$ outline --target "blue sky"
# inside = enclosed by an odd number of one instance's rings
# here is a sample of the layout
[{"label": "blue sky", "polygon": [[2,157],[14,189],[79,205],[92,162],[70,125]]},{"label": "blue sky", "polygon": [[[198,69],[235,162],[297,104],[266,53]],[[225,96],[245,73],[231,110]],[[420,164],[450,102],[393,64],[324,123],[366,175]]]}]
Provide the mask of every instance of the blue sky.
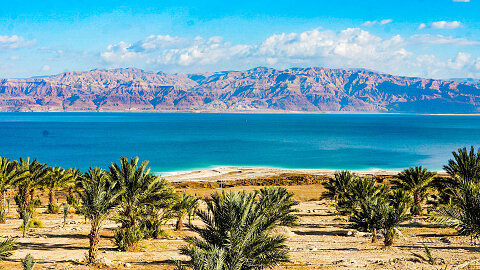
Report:
[{"label": "blue sky", "polygon": [[261,66],[279,68],[321,66],[335,68],[365,68],[393,74],[437,78],[480,77],[480,0],[354,1],[339,0],[293,1],[207,1],[203,0],[189,1],[90,1],[30,1],[6,1],[0,10],[0,77],[14,78],[47,75],[70,71],[100,68],[132,67],[174,73],[246,69]]}]

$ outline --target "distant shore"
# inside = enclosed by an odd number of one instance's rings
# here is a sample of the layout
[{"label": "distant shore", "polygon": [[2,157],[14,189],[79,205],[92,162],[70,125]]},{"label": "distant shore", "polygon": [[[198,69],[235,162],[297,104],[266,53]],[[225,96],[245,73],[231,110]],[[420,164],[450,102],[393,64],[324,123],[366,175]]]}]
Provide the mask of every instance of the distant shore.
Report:
[{"label": "distant shore", "polygon": [[[209,169],[172,172],[162,177],[171,182],[205,182],[228,181],[246,179],[268,178],[287,173],[298,174],[305,174],[327,176],[333,176],[336,170],[326,169],[292,169],[272,168],[258,167],[236,166],[226,166]],[[395,170],[372,169],[370,170],[364,170],[352,171],[361,176],[390,176],[398,174],[401,171]],[[438,173],[444,173],[443,171]]]}]

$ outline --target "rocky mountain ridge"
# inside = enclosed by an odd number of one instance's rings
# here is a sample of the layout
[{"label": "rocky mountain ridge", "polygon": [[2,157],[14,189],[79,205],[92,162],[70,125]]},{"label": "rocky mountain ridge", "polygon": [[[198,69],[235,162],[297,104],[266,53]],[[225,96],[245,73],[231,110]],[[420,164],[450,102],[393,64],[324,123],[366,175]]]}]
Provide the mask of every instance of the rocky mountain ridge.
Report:
[{"label": "rocky mountain ridge", "polygon": [[474,81],[449,81],[396,76],[360,69],[296,68],[281,70],[260,67],[244,71],[231,71],[190,74],[169,74],[161,72],[156,73],[133,68],[69,72],[47,77],[27,79],[0,79],[0,111],[134,111],[138,112],[187,111],[232,112],[280,112],[285,111],[308,112],[398,112],[421,113],[478,113],[480,109],[480,84]]}]

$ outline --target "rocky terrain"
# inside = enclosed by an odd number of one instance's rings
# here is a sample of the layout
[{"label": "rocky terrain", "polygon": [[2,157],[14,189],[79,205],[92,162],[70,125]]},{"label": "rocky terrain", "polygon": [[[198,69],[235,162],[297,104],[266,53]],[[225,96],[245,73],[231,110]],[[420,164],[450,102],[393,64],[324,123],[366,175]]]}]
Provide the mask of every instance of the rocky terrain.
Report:
[{"label": "rocky terrain", "polygon": [[424,113],[478,113],[480,109],[480,85],[477,81],[467,80],[455,80],[447,81],[396,76],[359,69],[332,69],[315,67],[279,70],[268,68],[256,68],[245,71],[233,71],[190,74],[176,74],[156,73],[130,68],[126,69],[96,70],[81,72],[69,72],[53,76],[27,79],[0,79],[0,111],[159,111],[262,112],[288,111],[309,112],[401,112]]}]

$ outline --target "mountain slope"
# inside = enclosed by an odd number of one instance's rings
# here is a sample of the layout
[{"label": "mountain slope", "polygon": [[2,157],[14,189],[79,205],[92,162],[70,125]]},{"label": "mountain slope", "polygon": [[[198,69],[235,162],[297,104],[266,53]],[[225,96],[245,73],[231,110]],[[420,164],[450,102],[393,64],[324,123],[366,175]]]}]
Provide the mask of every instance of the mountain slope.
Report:
[{"label": "mountain slope", "polygon": [[464,81],[447,81],[396,76],[364,70],[332,69],[315,67],[278,70],[267,68],[256,68],[244,71],[234,71],[191,74],[171,74],[150,72],[131,68],[127,69],[95,70],[83,72],[70,72],[48,77],[29,79],[0,79],[0,111],[202,111],[223,112],[246,111],[262,112],[269,111],[299,111],[310,112],[333,111],[370,112],[456,113],[476,113],[480,111],[480,85],[474,82]]}]

